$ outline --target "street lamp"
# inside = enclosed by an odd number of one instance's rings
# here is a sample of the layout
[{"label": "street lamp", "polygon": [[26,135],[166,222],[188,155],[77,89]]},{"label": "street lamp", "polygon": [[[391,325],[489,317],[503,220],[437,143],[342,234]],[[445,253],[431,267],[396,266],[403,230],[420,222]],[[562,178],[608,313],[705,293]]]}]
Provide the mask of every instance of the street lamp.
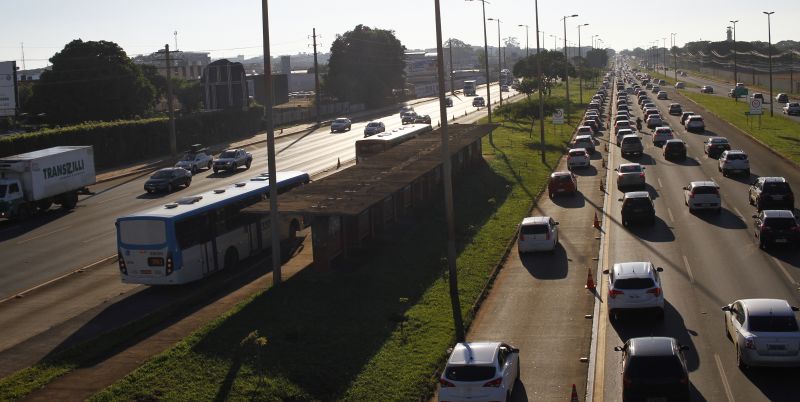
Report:
[{"label": "street lamp", "polygon": [[554,42],[554,46],[553,51],[556,51],[557,47],[557,39],[558,39],[557,35],[547,35],[553,38]]},{"label": "street lamp", "polygon": [[579,95],[580,103],[583,104],[582,92],[582,88],[583,84],[582,79],[582,64],[583,64],[582,60],[581,37],[581,27],[590,25],[587,23],[577,25],[578,33],[578,59],[577,63],[579,79]]},{"label": "street lamp", "polygon": [[[501,47],[501,43],[500,26],[501,20],[494,18],[489,18],[486,20],[493,21],[497,21],[498,37],[498,85],[502,87],[501,77],[502,79],[502,66]],[[499,96],[500,101],[499,103],[502,107],[502,91]]]},{"label": "street lamp", "polygon": [[567,41],[566,20],[569,18],[578,17],[578,14],[572,14],[574,15],[565,16],[562,18],[564,33],[564,42],[565,66],[565,76],[564,76],[566,87],[566,97],[567,121],[569,121],[569,117],[570,115],[569,111],[570,107],[569,90],[569,77],[568,79],[569,65],[570,67],[568,52]]},{"label": "street lamp", "polygon": [[678,78],[677,77],[677,62],[675,49],[676,45],[676,41],[675,41],[677,33],[670,33],[671,43],[671,47],[670,49],[673,55],[674,67],[674,75],[676,83],[677,83]]},{"label": "street lamp", "polygon": [[[482,3],[483,19],[484,43],[485,64],[486,86],[487,95],[486,98],[486,102],[488,122],[490,125],[492,122],[491,110],[490,89],[490,78],[488,60],[488,47],[486,25],[485,8],[486,0],[464,0],[467,1],[478,1]],[[492,132],[490,130],[489,136],[489,140],[490,144],[493,144]]]},{"label": "street lamp", "polygon": [[526,59],[529,55],[529,45],[528,40],[529,26],[524,24],[519,24],[518,27],[525,27],[526,31]]},{"label": "street lamp", "polygon": [[733,33],[733,48],[734,74],[734,84],[738,82],[737,68],[736,35],[736,23],[740,22],[738,21],[740,20],[731,20],[732,25]]},{"label": "street lamp", "polygon": [[774,11],[768,12],[764,11],[763,13],[767,15],[768,19],[768,38],[769,60],[769,80],[770,96],[769,94],[770,116],[772,117],[774,116],[773,105],[773,79],[772,58],[773,50],[772,52],[771,37],[771,15],[774,14]]},{"label": "street lamp", "polygon": [[666,53],[666,37],[664,37],[663,39],[662,37],[663,48],[664,46],[663,61],[663,66],[665,78],[666,78],[667,74]]},{"label": "street lamp", "polygon": [[595,47],[595,38],[599,36],[599,35],[596,34],[591,36],[591,45],[593,51]]}]

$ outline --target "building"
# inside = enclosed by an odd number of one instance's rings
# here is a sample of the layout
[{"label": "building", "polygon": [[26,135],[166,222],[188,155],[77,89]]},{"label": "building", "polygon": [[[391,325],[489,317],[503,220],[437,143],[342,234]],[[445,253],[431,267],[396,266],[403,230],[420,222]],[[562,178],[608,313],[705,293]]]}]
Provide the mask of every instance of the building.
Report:
[{"label": "building", "polygon": [[[273,95],[272,100],[272,105],[280,105],[289,101],[289,82],[287,74],[272,74],[271,78],[272,90]],[[266,105],[265,88],[265,80],[263,74],[256,74],[246,76],[246,81],[249,94],[253,97],[255,101],[262,105]]]},{"label": "building", "polygon": [[[198,80],[202,74],[204,69],[209,65],[211,60],[208,52],[196,52],[170,51],[170,64],[172,67],[171,76],[187,80]],[[166,76],[166,63],[165,50],[163,49],[149,55],[141,55],[133,58],[134,64],[155,66],[158,70],[160,74]]]},{"label": "building", "polygon": [[406,84],[412,95],[418,98],[432,96],[436,95],[438,89],[437,78],[437,53],[415,52],[405,52],[405,66]]},{"label": "building", "polygon": [[233,63],[224,59],[211,63],[202,71],[201,82],[203,94],[203,100],[204,110],[209,111],[232,109],[245,110],[249,103],[249,95],[248,86],[246,81],[244,68],[241,63]]},{"label": "building", "polygon": [[732,37],[732,30],[730,26],[728,26],[726,32],[726,39],[729,43],[730,42],[733,40]]}]

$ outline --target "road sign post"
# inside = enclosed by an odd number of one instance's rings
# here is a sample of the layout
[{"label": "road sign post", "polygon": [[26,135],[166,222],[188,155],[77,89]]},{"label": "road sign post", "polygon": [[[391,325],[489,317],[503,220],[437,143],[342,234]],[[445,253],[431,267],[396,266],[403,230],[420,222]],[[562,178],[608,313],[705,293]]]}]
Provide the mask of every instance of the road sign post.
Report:
[{"label": "road sign post", "polygon": [[557,124],[559,125],[564,124],[564,109],[556,109],[553,114],[552,116],[553,122],[553,124]]}]

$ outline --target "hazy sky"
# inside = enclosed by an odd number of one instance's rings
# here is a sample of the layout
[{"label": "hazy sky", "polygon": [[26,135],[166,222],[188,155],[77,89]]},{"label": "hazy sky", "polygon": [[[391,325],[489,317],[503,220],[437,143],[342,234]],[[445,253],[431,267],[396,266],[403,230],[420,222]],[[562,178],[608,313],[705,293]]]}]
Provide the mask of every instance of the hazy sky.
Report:
[{"label": "hazy sky", "polygon": [[[261,2],[254,0],[160,0],[36,0],[20,1],[2,0],[5,4],[0,15],[0,61],[15,60],[22,66],[21,42],[23,43],[27,68],[43,67],[52,55],[73,39],[113,41],[122,46],[129,55],[151,53],[167,43],[174,48],[176,30],[179,50],[210,52],[212,57],[243,55],[250,57],[262,54]],[[590,23],[581,30],[582,46],[591,45],[591,35],[599,35],[606,46],[620,50],[637,46],[648,47],[654,40],[670,42],[670,32],[676,32],[678,45],[695,40],[724,40],[728,21],[738,19],[737,40],[767,40],[767,18],[761,11],[776,11],[772,18],[772,42],[789,39],[800,40],[796,24],[800,15],[800,0],[676,0],[649,2],[613,0],[597,1],[554,1],[540,0],[540,28],[546,35],[542,46],[553,48],[553,34],[563,37],[562,16],[580,14],[567,20],[567,40],[577,43],[577,24]],[[311,51],[311,30],[316,27],[322,51],[328,51],[336,36],[360,24],[394,31],[402,43],[409,49],[435,47],[434,0],[387,1],[383,0],[309,0],[301,1],[273,0],[269,2],[272,56]],[[481,6],[479,1],[441,0],[443,38],[454,37],[474,45],[483,45]],[[515,36],[525,48],[525,28],[517,25],[529,24],[530,47],[535,47],[533,0],[490,0],[486,7],[486,16],[501,19],[501,37]],[[490,20],[487,26],[489,45],[497,45],[497,23]]]}]

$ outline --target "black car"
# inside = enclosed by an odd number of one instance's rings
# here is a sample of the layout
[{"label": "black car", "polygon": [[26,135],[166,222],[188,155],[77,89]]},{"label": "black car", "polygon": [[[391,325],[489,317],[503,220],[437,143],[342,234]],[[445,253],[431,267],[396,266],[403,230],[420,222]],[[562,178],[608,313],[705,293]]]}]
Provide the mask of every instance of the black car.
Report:
[{"label": "black car", "polygon": [[663,155],[666,160],[685,160],[687,157],[687,151],[685,143],[679,139],[670,139],[665,142],[663,149]]},{"label": "black car", "polygon": [[800,240],[800,225],[792,212],[785,210],[762,210],[759,214],[753,215],[754,221],[754,234],[759,243],[760,248],[765,249],[769,246],[776,244],[780,244],[790,246],[795,246]]},{"label": "black car", "polygon": [[452,97],[446,97],[445,101],[446,107],[453,107],[453,101]]},{"label": "black car", "polygon": [[431,117],[428,115],[417,115],[414,119],[413,123],[420,124],[431,124]]},{"label": "black car", "polygon": [[730,145],[728,141],[725,137],[710,137],[705,141],[704,146],[704,153],[711,157],[718,157],[725,151],[731,149]]},{"label": "black car", "polygon": [[192,177],[191,172],[183,168],[171,167],[173,168],[165,168],[157,171],[144,183],[144,190],[149,193],[164,191],[168,193],[172,192],[177,187],[183,185],[188,188],[191,183]]},{"label": "black car", "polygon": [[673,103],[671,105],[670,103],[668,114],[673,115],[679,116],[683,113],[681,105],[677,103]]},{"label": "black car", "polygon": [[794,209],[794,197],[793,192],[788,182],[784,177],[759,177],[751,186],[748,193],[750,204],[756,206],[759,211],[766,209],[785,209],[790,211]]},{"label": "black car", "polygon": [[632,401],[664,400],[671,401],[690,401],[690,386],[686,362],[683,352],[689,348],[681,345],[676,339],[669,337],[641,337],[629,339],[622,347],[618,346],[613,349],[623,353],[622,361],[623,367],[622,376],[623,390],[622,401]]},{"label": "black car", "polygon": [[647,191],[637,191],[635,192],[627,192],[622,199],[621,214],[623,226],[627,226],[636,222],[643,222],[649,225],[655,224],[655,211],[653,202]]}]

